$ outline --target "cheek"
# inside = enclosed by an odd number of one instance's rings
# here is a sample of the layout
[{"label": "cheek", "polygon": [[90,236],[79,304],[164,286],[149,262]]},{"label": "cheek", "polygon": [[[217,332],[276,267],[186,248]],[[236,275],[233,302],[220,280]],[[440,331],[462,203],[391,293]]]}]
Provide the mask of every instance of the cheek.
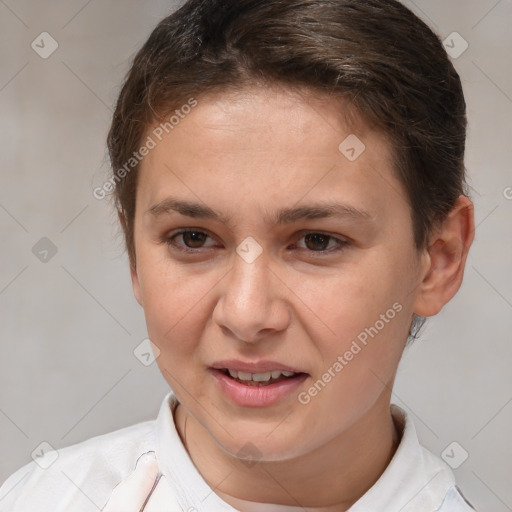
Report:
[{"label": "cheek", "polygon": [[411,316],[411,297],[408,284],[412,278],[409,265],[402,261],[393,261],[392,257],[382,252],[370,258],[363,265],[344,270],[321,281],[310,280],[294,284],[298,297],[305,297],[313,312],[307,312],[307,316],[310,320],[304,322],[308,337],[313,341],[320,356],[322,364],[321,372],[333,367],[339,355],[343,357],[343,373],[352,375],[350,379],[339,379],[337,384],[361,390],[366,386],[378,383],[378,376],[386,383],[391,378],[400,359],[407,335]]},{"label": "cheek", "polygon": [[[383,393],[390,392],[396,369],[401,357],[407,333],[407,311],[400,301],[392,301],[395,295],[390,287],[384,286],[378,289],[367,290],[349,286],[349,282],[338,282],[334,289],[328,288],[322,302],[321,295],[314,302],[322,313],[323,320],[335,333],[327,332],[324,327],[308,333],[320,356],[321,364],[301,399],[301,403],[308,402],[304,410],[311,423],[324,430],[326,435],[335,435],[339,430],[348,428],[370,408]],[[328,425],[317,418],[332,418]]]},{"label": "cheek", "polygon": [[181,386],[192,390],[193,374],[190,369],[194,362],[200,342],[203,336],[204,324],[207,318],[204,309],[204,305],[208,288],[202,279],[184,279],[175,274],[152,272],[146,275],[144,290],[144,312],[146,320],[148,336],[159,349],[160,353],[156,361],[164,378],[172,388],[180,399],[184,398],[181,394]]},{"label": "cheek", "polygon": [[165,261],[154,259],[141,262],[141,276],[139,280],[144,303],[144,310],[149,336],[159,347],[163,351],[170,348],[173,341],[172,349],[178,351],[192,345],[198,338],[197,334],[202,324],[202,314],[207,293],[214,286],[215,280],[208,279],[207,274],[192,276],[189,272],[185,274],[179,266],[171,265]]},{"label": "cheek", "polygon": [[[405,276],[404,264],[390,262],[385,255],[376,253],[362,262],[352,266],[341,267],[337,271],[323,277],[313,276],[288,281],[290,287],[309,309],[300,306],[311,320],[307,324],[316,331],[316,336],[320,335],[331,343],[341,340],[353,340],[363,329],[371,326],[397,302],[403,306],[408,291],[405,285],[410,277]],[[398,317],[393,310],[388,316]]]}]

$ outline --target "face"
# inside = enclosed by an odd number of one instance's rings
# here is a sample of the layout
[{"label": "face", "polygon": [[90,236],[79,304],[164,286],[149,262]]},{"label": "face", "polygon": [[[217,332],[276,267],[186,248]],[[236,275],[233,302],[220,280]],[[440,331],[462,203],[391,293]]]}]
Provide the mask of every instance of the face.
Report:
[{"label": "face", "polygon": [[[131,270],[135,296],[144,309],[150,339],[160,350],[157,364],[185,410],[196,419],[223,450],[234,455],[248,442],[258,447],[263,460],[285,460],[310,452],[352,428],[370,411],[387,400],[414,311],[417,285],[425,264],[414,246],[410,206],[403,188],[392,172],[390,148],[385,136],[360,121],[347,124],[345,103],[294,94],[275,88],[198,97],[198,104],[150,151],[141,164],[136,201],[135,232],[136,268]],[[289,368],[296,376],[279,376],[269,384],[241,383],[216,367],[255,373]]]}]

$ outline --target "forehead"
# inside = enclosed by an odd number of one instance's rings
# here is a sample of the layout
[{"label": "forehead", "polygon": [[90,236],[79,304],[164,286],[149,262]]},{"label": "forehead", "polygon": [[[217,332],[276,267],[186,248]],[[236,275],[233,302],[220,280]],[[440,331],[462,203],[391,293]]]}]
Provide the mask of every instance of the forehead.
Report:
[{"label": "forehead", "polygon": [[155,124],[148,129],[147,136],[154,139],[156,145],[141,162],[137,200],[145,210],[168,197],[179,195],[188,200],[208,199],[208,204],[222,206],[227,215],[235,215],[250,204],[255,207],[264,205],[267,211],[276,203],[297,203],[306,197],[317,202],[320,198],[331,199],[341,194],[355,208],[377,215],[379,205],[384,206],[392,195],[395,202],[406,203],[406,196],[392,169],[392,149],[386,135],[365,123],[348,101],[302,91],[259,87],[235,92],[220,92],[197,97],[197,106],[184,112],[177,112],[180,121],[173,125]]},{"label": "forehead", "polygon": [[[196,147],[200,145],[205,149],[214,149],[231,135],[230,143],[233,150],[242,149],[260,151],[268,151],[278,146],[284,153],[289,147],[300,146],[305,152],[312,147],[314,141],[325,137],[328,130],[334,138],[340,138],[345,133],[357,133],[364,138],[372,131],[349,100],[304,88],[290,89],[275,84],[270,86],[256,86],[239,90],[216,91],[197,97],[197,106],[174,127],[165,131],[186,136],[201,131],[205,139],[196,142]],[[379,133],[378,137],[385,138],[384,134]],[[150,129],[157,127],[157,122]],[[329,145],[332,140],[325,140]],[[319,147],[320,152],[325,148]],[[307,141],[312,143],[303,145]]]}]

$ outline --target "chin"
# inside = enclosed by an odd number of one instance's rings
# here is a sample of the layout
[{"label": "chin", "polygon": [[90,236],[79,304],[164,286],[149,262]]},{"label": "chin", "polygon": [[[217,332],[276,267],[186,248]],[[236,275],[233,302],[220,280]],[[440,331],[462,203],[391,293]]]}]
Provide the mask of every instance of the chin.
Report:
[{"label": "chin", "polygon": [[229,455],[238,459],[250,468],[258,462],[277,462],[292,459],[303,454],[296,451],[298,447],[304,448],[303,440],[299,441],[294,441],[294,437],[284,430],[279,435],[275,432],[269,435],[272,430],[273,426],[270,430],[267,428],[259,432],[246,430],[249,434],[231,437],[230,435],[223,431],[220,438],[216,439],[217,444]]}]

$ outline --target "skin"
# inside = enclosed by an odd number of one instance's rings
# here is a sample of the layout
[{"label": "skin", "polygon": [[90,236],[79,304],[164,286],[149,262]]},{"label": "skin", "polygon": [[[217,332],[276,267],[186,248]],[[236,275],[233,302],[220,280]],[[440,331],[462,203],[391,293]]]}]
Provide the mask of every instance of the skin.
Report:
[{"label": "skin", "polygon": [[[137,192],[134,237],[136,258],[131,273],[135,297],[144,310],[149,336],[160,351],[157,364],[180,402],[175,415],[176,426],[196,467],[215,492],[233,506],[243,510],[244,500],[306,507],[325,512],[345,511],[375,483],[393,456],[399,440],[389,409],[392,386],[414,313],[425,316],[436,315],[459,289],[474,229],[472,202],[461,196],[446,221],[432,234],[428,247],[420,251],[414,245],[410,206],[404,189],[392,171],[390,146],[385,136],[357,117],[344,102],[279,89],[255,87],[234,93],[226,92],[198,97],[198,105],[142,160]],[[207,369],[217,360],[236,358],[246,360],[274,359],[310,374],[298,391],[308,390],[366,328],[372,326],[397,302],[402,309],[308,404],[300,404],[295,393],[273,406],[252,408],[235,405],[222,392]],[[369,213],[365,220],[352,217],[305,219],[280,226],[269,220],[278,209],[327,202],[338,202]],[[205,205],[229,218],[229,223],[170,212],[156,216],[147,210],[169,196]],[[337,148],[349,134],[355,134],[367,147],[352,163]],[[246,263],[235,250],[249,235],[259,243],[263,252],[253,263]],[[250,441],[261,453],[255,465],[245,464],[236,453]],[[174,246],[167,243],[180,227],[207,234],[199,242],[185,236],[173,237]],[[334,237],[323,244],[304,236],[318,232]],[[196,251],[192,254],[178,250],[188,245]],[[347,242],[338,252],[336,239]]]}]

